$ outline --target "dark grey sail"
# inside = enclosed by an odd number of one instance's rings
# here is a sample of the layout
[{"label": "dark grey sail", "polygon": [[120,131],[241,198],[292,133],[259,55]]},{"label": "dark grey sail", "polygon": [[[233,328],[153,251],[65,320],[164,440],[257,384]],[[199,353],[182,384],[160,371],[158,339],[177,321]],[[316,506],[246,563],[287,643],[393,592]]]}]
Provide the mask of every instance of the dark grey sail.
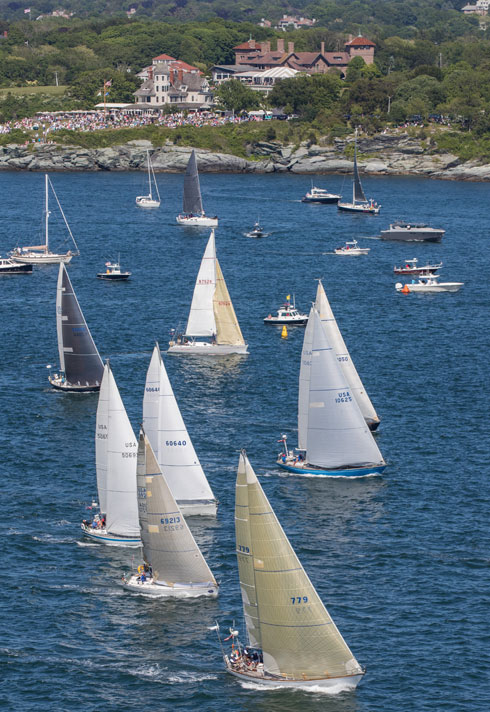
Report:
[{"label": "dark grey sail", "polygon": [[195,151],[193,150],[190,157],[186,170],[184,181],[183,210],[183,214],[202,214],[203,210],[197,166]]},{"label": "dark grey sail", "polygon": [[362,187],[359,176],[357,161],[357,136],[355,141],[354,164],[354,202],[366,202],[366,198],[364,193]]},{"label": "dark grey sail", "polygon": [[102,379],[104,369],[102,361],[88,328],[64,264],[60,262],[57,290],[57,300],[56,305],[58,345],[60,361],[60,366],[65,378],[63,388],[67,390],[98,390]]}]

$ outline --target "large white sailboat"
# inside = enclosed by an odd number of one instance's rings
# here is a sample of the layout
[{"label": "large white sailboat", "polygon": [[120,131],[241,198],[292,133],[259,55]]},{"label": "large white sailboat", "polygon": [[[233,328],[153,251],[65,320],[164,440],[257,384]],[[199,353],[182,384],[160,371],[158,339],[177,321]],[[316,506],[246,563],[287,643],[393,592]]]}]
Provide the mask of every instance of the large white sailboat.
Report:
[{"label": "large white sailboat", "polygon": [[386,464],[365,420],[347,379],[340,366],[334,349],[329,341],[318,310],[312,306],[305,332],[301,361],[298,403],[298,447],[296,453],[287,449],[286,436],[282,436],[284,451],[278,455],[277,463],[283,468],[298,475],[348,477],[378,474],[384,471]]},{"label": "large white sailboat", "polygon": [[104,366],[82,312],[64,264],[60,263],[57,287],[56,312],[57,335],[60,366],[60,371],[49,376],[49,381],[54,388],[62,391],[87,392],[99,390],[104,370]]},{"label": "large white sailboat", "polygon": [[184,180],[183,205],[182,213],[177,216],[176,220],[179,225],[195,227],[218,227],[218,216],[210,217],[205,214],[202,201],[196,155],[194,149],[189,159]]},{"label": "large white sailboat", "polygon": [[[345,343],[327,297],[321,280],[319,280],[316,297],[315,308],[319,313],[329,343],[332,347],[338,362],[350,388],[351,393],[355,398],[371,431],[375,431],[379,427],[380,420],[359,376]],[[299,404],[299,411],[308,412],[308,406],[306,402],[304,409]],[[300,368],[304,369],[303,360]]]},{"label": "large white sailboat", "polygon": [[[142,208],[159,208],[161,200],[156,179],[151,161],[149,149],[147,152],[148,180],[148,195],[136,197],[136,205]],[[154,186],[157,197],[156,199],[152,193],[152,186]]]},{"label": "large white sailboat", "polygon": [[107,545],[133,547],[141,545],[139,526],[136,486],[137,443],[108,360],[105,365],[99,396],[96,418],[95,442],[97,485],[100,512],[90,521],[83,520],[81,527],[85,535],[94,540]]},{"label": "large white sailboat", "polygon": [[[45,244],[41,245],[18,247],[11,251],[10,255],[18,262],[33,264],[45,264],[66,263],[70,262],[73,256],[79,255],[78,247],[55,191],[47,173],[45,176],[45,197],[44,220]],[[49,250],[49,219],[50,215],[49,204],[49,188],[51,188],[68,233],[75,246],[75,252],[69,250],[65,253],[55,253]]]},{"label": "large white sailboat", "polygon": [[244,452],[240,456],[236,485],[235,525],[236,531],[236,549],[248,646],[243,646],[238,639],[238,632],[231,629],[232,651],[223,657],[228,671],[244,682],[251,682],[265,687],[334,688],[339,691],[355,688],[365,673],[344,640],[307,575],[278,520]]},{"label": "large white sailboat", "polygon": [[[168,354],[211,355],[247,354],[248,346],[244,340],[216,254],[215,233],[213,228],[206,247],[196,282],[185,334],[179,334],[169,342]],[[196,337],[208,337],[209,341],[196,340]]]},{"label": "large white sailboat", "polygon": [[202,596],[215,598],[218,594],[218,585],[203,556],[162,473],[146,435],[141,430],[139,438],[137,466],[137,493],[144,562],[138,566],[138,573],[123,576],[122,585],[130,591],[158,597],[191,598]]},{"label": "large white sailboat", "polygon": [[195,515],[216,516],[217,502],[205,475],[184,422],[163,362],[158,344],[154,348],[146,379],[143,403],[143,427],[170,489],[184,516]]}]

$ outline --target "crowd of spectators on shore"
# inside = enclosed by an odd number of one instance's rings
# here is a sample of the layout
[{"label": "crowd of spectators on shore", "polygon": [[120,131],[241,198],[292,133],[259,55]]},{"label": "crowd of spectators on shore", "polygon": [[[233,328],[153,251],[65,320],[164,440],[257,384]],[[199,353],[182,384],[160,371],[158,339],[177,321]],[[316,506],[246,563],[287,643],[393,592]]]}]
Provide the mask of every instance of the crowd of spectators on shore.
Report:
[{"label": "crowd of spectators on shore", "polygon": [[203,112],[189,113],[183,112],[168,114],[148,115],[119,112],[89,111],[74,111],[69,112],[40,113],[35,116],[21,119],[8,121],[0,125],[0,134],[6,134],[15,130],[39,132],[38,138],[47,140],[49,134],[61,129],[85,132],[89,132],[107,129],[132,128],[149,125],[164,126],[171,128],[175,128],[187,126],[215,126],[233,123],[239,123],[248,120],[247,116],[224,115],[212,112]]}]

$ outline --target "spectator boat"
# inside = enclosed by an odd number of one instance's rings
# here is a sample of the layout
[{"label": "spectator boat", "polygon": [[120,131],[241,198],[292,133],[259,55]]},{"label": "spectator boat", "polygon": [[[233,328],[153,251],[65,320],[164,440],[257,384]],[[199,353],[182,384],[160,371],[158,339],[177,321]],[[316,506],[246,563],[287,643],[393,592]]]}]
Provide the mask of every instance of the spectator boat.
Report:
[{"label": "spectator boat", "polygon": [[114,262],[109,261],[105,263],[106,270],[103,272],[97,273],[97,278],[108,281],[124,281],[128,279],[131,275],[131,271],[122,271],[121,269],[119,257],[118,256],[118,260]]},{"label": "spectator boat", "polygon": [[412,280],[412,282],[404,284],[398,282],[395,286],[395,289],[399,292],[406,294],[409,293],[428,293],[451,292],[458,292],[465,283],[457,282],[438,282],[438,275],[430,275],[428,276],[420,276],[418,281]]},{"label": "spectator boat", "polygon": [[176,219],[178,224],[186,226],[209,227],[214,228],[218,226],[218,220],[217,216],[213,217],[206,216],[203,207],[195,152],[193,149],[188,163],[184,180],[183,207],[182,213],[178,215]]},{"label": "spectator boat", "polygon": [[393,271],[396,274],[414,276],[423,275],[425,276],[434,275],[443,265],[442,261],[436,264],[429,264],[419,267],[417,258],[405,260],[405,265],[398,267],[395,266]]},{"label": "spectator boat", "polygon": [[334,253],[338,255],[356,256],[365,255],[369,254],[370,248],[362,248],[358,246],[358,242],[354,239],[355,240],[349,242],[347,241],[344,246],[335,249]]},{"label": "spectator boat", "polygon": [[258,220],[254,223],[253,227],[247,234],[248,237],[256,238],[260,238],[266,236],[266,234],[260,224],[259,220]]},{"label": "spectator boat", "polygon": [[17,261],[10,257],[4,258],[0,257],[0,275],[7,274],[31,274],[33,271],[33,266],[34,265]]},{"label": "spectator boat", "polygon": [[290,302],[290,295],[287,295],[286,300],[287,300],[277,311],[277,316],[273,316],[270,314],[263,320],[265,324],[295,326],[293,325],[305,326],[308,320],[308,315],[300,313],[295,306],[295,300],[293,294],[293,303]]},{"label": "spectator boat", "polygon": [[397,221],[389,225],[389,229],[381,231],[380,236],[381,240],[407,241],[426,242],[440,242],[446,230],[433,228],[424,223],[410,223],[403,221]]},{"label": "spectator boat", "polygon": [[371,214],[379,214],[381,206],[376,203],[373,199],[366,199],[361,183],[359,173],[357,161],[357,128],[355,132],[353,179],[353,189],[352,202],[342,202],[340,198],[337,204],[338,209],[342,211]]},{"label": "spectator boat", "polygon": [[[136,196],[136,205],[142,208],[159,208],[161,200],[151,160],[149,150],[147,150],[148,176],[148,187],[149,193],[145,196]],[[154,198],[152,192],[152,184],[154,185],[156,194],[158,199]]]},{"label": "spectator boat", "polygon": [[341,196],[337,194],[330,193],[326,189],[315,187],[312,182],[311,188],[300,201],[307,203],[321,203],[326,204],[337,203]]}]

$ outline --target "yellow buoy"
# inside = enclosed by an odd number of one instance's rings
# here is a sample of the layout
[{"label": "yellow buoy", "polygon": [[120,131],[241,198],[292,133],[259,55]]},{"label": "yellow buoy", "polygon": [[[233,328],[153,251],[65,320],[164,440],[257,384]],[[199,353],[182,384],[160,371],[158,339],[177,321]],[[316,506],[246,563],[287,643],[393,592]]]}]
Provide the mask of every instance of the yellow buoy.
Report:
[{"label": "yellow buoy", "polygon": [[285,339],[288,338],[288,334],[287,327],[284,323],[281,334],[281,338]]}]

